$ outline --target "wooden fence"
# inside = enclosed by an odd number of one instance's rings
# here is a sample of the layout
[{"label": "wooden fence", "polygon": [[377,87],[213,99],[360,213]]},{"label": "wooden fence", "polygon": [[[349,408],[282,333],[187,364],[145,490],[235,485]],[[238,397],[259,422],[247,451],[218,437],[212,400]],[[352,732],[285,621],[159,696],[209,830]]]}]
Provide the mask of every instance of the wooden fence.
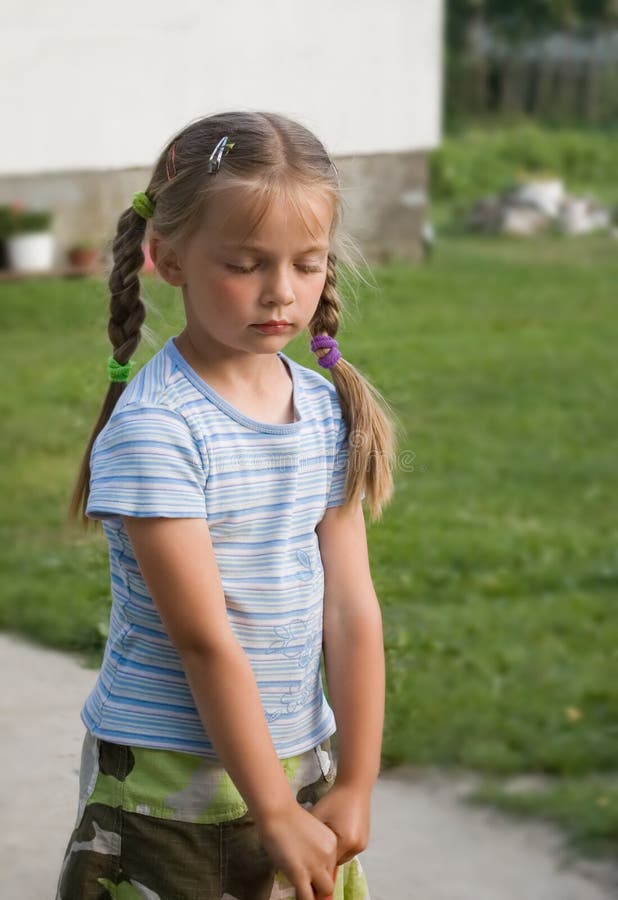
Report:
[{"label": "wooden fence", "polygon": [[450,114],[461,116],[494,113],[523,114],[545,120],[580,122],[599,125],[618,125],[618,31],[582,35],[561,33],[539,38],[507,42],[496,39],[487,32],[477,32],[466,51],[450,57],[447,75],[447,108]]}]

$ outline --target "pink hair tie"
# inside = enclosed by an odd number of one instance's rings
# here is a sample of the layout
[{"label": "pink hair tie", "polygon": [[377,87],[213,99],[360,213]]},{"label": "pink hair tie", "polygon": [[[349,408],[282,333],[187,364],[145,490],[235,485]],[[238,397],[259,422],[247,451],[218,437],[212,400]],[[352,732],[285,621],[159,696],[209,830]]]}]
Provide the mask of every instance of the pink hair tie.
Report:
[{"label": "pink hair tie", "polygon": [[318,364],[322,367],[329,369],[333,367],[342,356],[338,348],[338,343],[336,339],[326,334],[319,334],[312,337],[311,344],[311,350],[314,352],[319,349],[324,349],[328,348],[330,352],[318,357]]},{"label": "pink hair tie", "polygon": [[170,181],[176,176],[175,153],[176,142],[174,142],[169,149],[168,154],[166,160],[166,168],[167,180]]}]

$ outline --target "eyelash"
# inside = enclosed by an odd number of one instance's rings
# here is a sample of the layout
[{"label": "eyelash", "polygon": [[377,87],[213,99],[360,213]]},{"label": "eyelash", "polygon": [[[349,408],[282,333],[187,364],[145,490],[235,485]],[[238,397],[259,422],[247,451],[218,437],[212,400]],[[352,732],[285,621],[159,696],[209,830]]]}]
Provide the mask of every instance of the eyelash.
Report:
[{"label": "eyelash", "polygon": [[[259,264],[249,268],[227,264],[229,269],[239,274],[250,274],[257,270]],[[304,274],[318,273],[323,270],[318,266],[299,266],[299,268]]]},{"label": "eyelash", "polygon": [[248,268],[245,267],[228,264],[228,267],[230,270],[239,274],[250,274],[255,271],[258,267],[258,265],[253,266]]}]

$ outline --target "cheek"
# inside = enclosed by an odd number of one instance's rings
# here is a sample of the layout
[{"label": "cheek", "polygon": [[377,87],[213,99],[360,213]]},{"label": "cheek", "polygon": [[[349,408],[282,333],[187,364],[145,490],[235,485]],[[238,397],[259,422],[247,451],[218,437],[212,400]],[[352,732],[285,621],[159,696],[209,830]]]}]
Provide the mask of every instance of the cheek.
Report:
[{"label": "cheek", "polygon": [[241,312],[247,305],[247,289],[235,279],[226,278],[225,276],[212,278],[210,282],[210,290],[212,294],[215,308],[228,313]]},{"label": "cheek", "polygon": [[313,304],[316,307],[322,295],[326,279],[325,275],[323,279],[316,278],[310,283],[305,284],[303,293],[307,303]]}]

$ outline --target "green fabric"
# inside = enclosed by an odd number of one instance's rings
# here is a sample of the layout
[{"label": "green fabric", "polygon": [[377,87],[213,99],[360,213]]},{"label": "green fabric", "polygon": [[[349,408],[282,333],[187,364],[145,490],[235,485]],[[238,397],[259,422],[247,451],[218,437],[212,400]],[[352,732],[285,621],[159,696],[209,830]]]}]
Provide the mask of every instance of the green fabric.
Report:
[{"label": "green fabric", "polygon": [[112,900],[143,900],[147,895],[141,892],[129,882],[124,881],[116,885],[111,880],[103,878],[96,879],[107,891]]},{"label": "green fabric", "polygon": [[[103,766],[99,772],[94,788],[87,801],[88,805],[101,804],[114,808],[121,806],[125,810],[166,819],[188,820],[197,823],[216,823],[240,817],[247,813],[247,805],[227,772],[218,764],[197,755],[157,749],[133,747],[126,751],[126,760],[121,764],[116,760],[106,764],[109,745],[105,744],[102,753]],[[280,760],[286,776],[291,784],[297,775],[300,765],[300,756]],[[118,751],[116,756],[121,757],[123,751]]]},{"label": "green fabric", "polygon": [[[228,772],[215,760],[174,751],[118,745],[99,740],[86,733],[80,771],[80,803],[75,827],[68,843],[59,878],[56,900],[72,900],[93,896],[114,900],[271,900],[293,900],[295,892],[290,880],[272,861],[260,841],[256,825]],[[295,798],[304,808],[311,809],[333,786],[336,771],[329,738],[310,750],[280,761]],[[332,900],[370,900],[368,884],[358,856],[338,867]]]},{"label": "green fabric", "polygon": [[108,368],[110,381],[115,382],[126,382],[128,379],[131,371],[135,364],[134,360],[130,360],[127,364],[123,365],[116,361],[113,356],[110,356],[108,360]]},{"label": "green fabric", "polygon": [[138,215],[139,215],[146,220],[154,215],[155,207],[154,201],[151,200],[145,192],[138,192],[133,195],[132,207]]}]

